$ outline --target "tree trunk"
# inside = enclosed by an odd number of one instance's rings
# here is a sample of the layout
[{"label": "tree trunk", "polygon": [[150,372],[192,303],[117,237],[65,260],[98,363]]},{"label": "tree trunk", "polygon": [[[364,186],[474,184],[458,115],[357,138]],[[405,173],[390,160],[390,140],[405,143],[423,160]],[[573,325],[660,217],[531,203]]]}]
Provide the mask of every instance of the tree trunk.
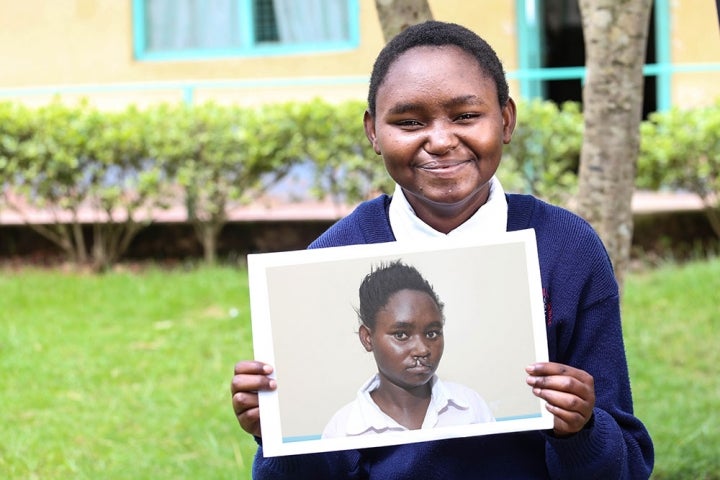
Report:
[{"label": "tree trunk", "polygon": [[375,2],[384,38],[386,42],[408,27],[432,19],[433,17],[427,0],[376,0]]},{"label": "tree trunk", "polygon": [[578,203],[578,213],[589,221],[598,232],[608,250],[621,290],[625,271],[629,262],[633,225],[631,202],[634,189],[636,165],[639,149],[639,126],[642,114],[643,90],[643,68],[652,0],[580,0],[585,45],[587,74],[583,91],[583,100],[585,131],[580,161]]}]

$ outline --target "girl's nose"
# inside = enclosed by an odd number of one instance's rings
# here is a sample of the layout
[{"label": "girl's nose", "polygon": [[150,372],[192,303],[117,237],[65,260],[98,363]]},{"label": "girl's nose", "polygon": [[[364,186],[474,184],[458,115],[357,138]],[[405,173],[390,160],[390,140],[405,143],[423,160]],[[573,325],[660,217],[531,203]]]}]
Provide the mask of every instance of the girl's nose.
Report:
[{"label": "girl's nose", "polygon": [[430,349],[422,339],[417,339],[412,346],[412,356],[420,358],[428,357],[430,354]]},{"label": "girl's nose", "polygon": [[459,144],[459,140],[452,127],[445,122],[436,122],[429,131],[424,147],[425,151],[432,155],[441,156],[456,148]]}]

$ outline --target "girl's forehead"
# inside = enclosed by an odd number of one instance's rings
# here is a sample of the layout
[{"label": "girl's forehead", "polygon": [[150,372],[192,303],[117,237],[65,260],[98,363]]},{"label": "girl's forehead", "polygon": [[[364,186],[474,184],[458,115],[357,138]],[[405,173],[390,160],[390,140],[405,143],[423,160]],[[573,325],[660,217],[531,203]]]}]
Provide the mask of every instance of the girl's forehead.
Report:
[{"label": "girl's forehead", "polygon": [[435,96],[441,95],[470,94],[495,94],[491,92],[484,92],[491,86],[487,84],[490,78],[481,67],[477,59],[459,47],[452,45],[432,46],[415,47],[401,54],[389,68],[387,74],[378,89],[377,101],[389,101],[393,103],[398,99],[398,95],[418,95],[425,96],[429,94]]},{"label": "girl's forehead", "polygon": [[402,75],[406,74],[408,70],[419,69],[424,70],[437,68],[439,63],[461,65],[470,72],[475,71],[482,74],[479,62],[473,55],[461,48],[455,45],[442,45],[438,46],[420,46],[409,49],[399,55],[390,66],[385,81],[392,75]]},{"label": "girl's forehead", "polygon": [[384,306],[380,311],[378,317],[387,320],[393,320],[399,317],[407,317],[414,312],[420,311],[436,316],[443,317],[438,306],[430,294],[424,291],[411,289],[402,289],[392,294]]}]

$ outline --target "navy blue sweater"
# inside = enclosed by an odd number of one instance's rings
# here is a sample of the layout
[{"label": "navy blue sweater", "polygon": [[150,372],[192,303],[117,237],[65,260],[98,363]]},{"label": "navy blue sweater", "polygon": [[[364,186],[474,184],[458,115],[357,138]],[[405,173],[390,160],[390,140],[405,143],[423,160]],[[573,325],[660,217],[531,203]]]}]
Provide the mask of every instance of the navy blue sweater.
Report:
[{"label": "navy blue sweater", "polygon": [[[565,438],[555,438],[551,432],[530,431],[316,454],[264,458],[259,446],[253,468],[253,478],[278,480],[287,479],[370,479],[377,480],[422,479],[547,478],[582,479],[649,478],[654,459],[652,442],[644,426],[633,414],[632,398],[621,329],[618,289],[608,256],[598,236],[584,220],[565,210],[545,203],[531,196],[508,194],[508,231],[533,228],[536,234],[544,299],[550,360],[580,368],[595,377],[596,402],[593,418],[581,432]],[[390,199],[384,195],[358,206],[356,210],[338,222],[311,244],[310,248],[395,241],[387,213]]]}]

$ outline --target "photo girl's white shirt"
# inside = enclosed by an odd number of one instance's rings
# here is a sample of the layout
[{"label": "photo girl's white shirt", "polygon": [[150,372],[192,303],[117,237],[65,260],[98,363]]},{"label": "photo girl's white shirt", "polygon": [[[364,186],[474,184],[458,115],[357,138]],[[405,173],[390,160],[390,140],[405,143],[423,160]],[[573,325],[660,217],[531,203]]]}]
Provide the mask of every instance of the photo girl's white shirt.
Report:
[{"label": "photo girl's white shirt", "polygon": [[[432,376],[431,399],[421,429],[473,424],[495,421],[492,413],[487,404],[477,392],[463,385],[451,382],[443,382],[436,376]],[[327,438],[379,434],[391,431],[404,431],[409,430],[383,412],[373,400],[370,393],[379,387],[379,377],[376,373],[358,391],[355,401],[341,408],[333,417],[324,429],[322,437]]]}]

